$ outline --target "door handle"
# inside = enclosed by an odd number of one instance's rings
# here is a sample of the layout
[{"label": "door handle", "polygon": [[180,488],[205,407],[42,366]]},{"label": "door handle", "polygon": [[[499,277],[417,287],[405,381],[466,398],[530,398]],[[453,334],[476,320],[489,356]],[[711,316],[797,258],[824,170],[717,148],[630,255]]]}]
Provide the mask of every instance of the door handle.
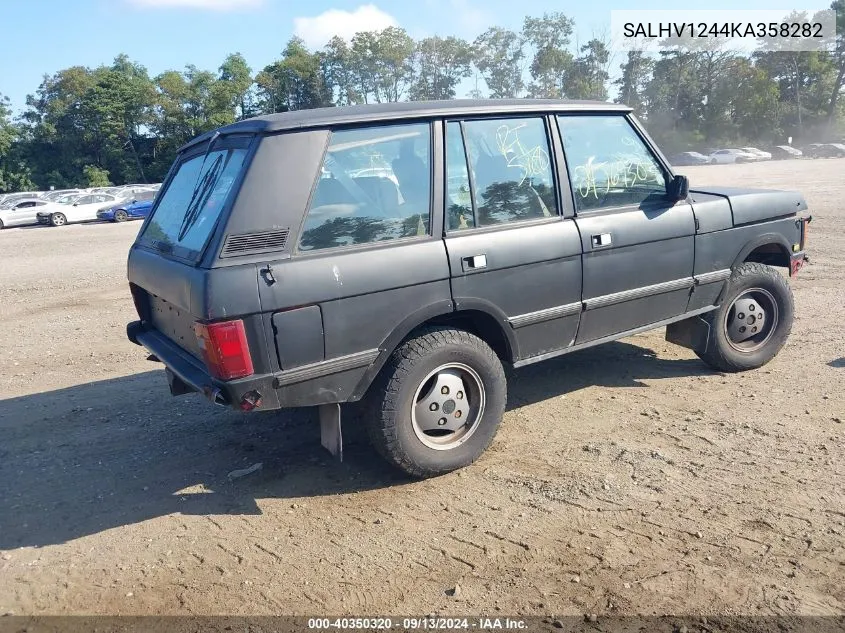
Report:
[{"label": "door handle", "polygon": [[487,267],[487,259],[485,254],[478,255],[462,258],[462,267],[464,272],[480,269],[483,269]]},{"label": "door handle", "polygon": [[591,244],[593,248],[599,248],[609,246],[612,244],[612,236],[608,233],[591,235]]}]

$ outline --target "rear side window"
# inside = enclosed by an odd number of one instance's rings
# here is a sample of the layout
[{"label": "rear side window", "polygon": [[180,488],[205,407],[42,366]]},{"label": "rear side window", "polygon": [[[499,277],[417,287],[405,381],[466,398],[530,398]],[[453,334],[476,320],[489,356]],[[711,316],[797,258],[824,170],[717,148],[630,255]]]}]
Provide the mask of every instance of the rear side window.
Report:
[{"label": "rear side window", "polygon": [[207,156],[202,154],[184,160],[179,166],[174,176],[162,194],[154,213],[144,231],[141,240],[165,252],[174,252],[178,249],[181,256],[192,259],[199,254],[212,232],[230,191],[242,168],[247,152],[247,148],[221,148],[209,152]]},{"label": "rear side window", "polygon": [[[463,123],[463,140],[460,125],[454,122],[447,123],[447,226],[450,231],[495,225],[554,216],[558,213],[545,123],[542,117],[532,118],[471,120]],[[472,196],[468,195],[470,182],[472,186]]]},{"label": "rear side window", "polygon": [[429,235],[430,229],[431,183],[431,136],[429,123],[347,129],[333,132],[310,204],[299,245],[301,252]]}]

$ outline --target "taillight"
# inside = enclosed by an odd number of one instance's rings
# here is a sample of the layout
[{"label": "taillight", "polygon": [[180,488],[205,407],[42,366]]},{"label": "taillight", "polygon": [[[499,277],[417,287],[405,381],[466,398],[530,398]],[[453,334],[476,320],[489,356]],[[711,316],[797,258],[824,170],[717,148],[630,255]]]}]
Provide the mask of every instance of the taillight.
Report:
[{"label": "taillight", "polygon": [[241,320],[205,324],[196,323],[194,328],[205,363],[212,375],[222,380],[230,380],[244,377],[253,374],[254,370],[243,323]]}]

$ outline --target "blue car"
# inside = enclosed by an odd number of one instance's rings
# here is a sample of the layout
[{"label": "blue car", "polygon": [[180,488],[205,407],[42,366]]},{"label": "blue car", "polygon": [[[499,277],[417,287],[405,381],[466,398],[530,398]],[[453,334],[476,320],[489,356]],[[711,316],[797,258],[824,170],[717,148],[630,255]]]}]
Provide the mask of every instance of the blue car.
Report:
[{"label": "blue car", "polygon": [[156,192],[149,192],[149,195],[144,195],[148,192],[139,192],[136,197],[129,200],[124,201],[120,204],[99,210],[96,217],[101,220],[106,220],[114,222],[121,222],[133,219],[142,219],[146,217],[153,206],[154,198]]}]

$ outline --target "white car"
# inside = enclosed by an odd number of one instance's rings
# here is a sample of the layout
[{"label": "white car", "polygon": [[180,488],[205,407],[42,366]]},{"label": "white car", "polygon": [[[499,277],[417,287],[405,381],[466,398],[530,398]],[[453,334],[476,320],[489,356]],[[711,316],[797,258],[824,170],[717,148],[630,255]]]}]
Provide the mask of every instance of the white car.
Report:
[{"label": "white car", "polygon": [[37,223],[37,219],[36,215],[38,211],[43,209],[49,204],[47,201],[35,198],[24,198],[16,201],[8,208],[0,209],[0,229],[16,226],[28,225]]},{"label": "white car", "polygon": [[748,162],[752,162],[759,160],[756,155],[740,149],[723,149],[712,152],[708,158],[709,164],[727,164]]},{"label": "white car", "polygon": [[740,150],[751,154],[757,157],[758,161],[768,160],[772,160],[772,153],[768,152],[752,147],[741,147]]},{"label": "white car", "polygon": [[64,203],[50,203],[36,214],[38,223],[56,226],[62,226],[66,224],[97,220],[97,211],[103,207],[119,203],[122,199],[106,194],[84,194]]}]

